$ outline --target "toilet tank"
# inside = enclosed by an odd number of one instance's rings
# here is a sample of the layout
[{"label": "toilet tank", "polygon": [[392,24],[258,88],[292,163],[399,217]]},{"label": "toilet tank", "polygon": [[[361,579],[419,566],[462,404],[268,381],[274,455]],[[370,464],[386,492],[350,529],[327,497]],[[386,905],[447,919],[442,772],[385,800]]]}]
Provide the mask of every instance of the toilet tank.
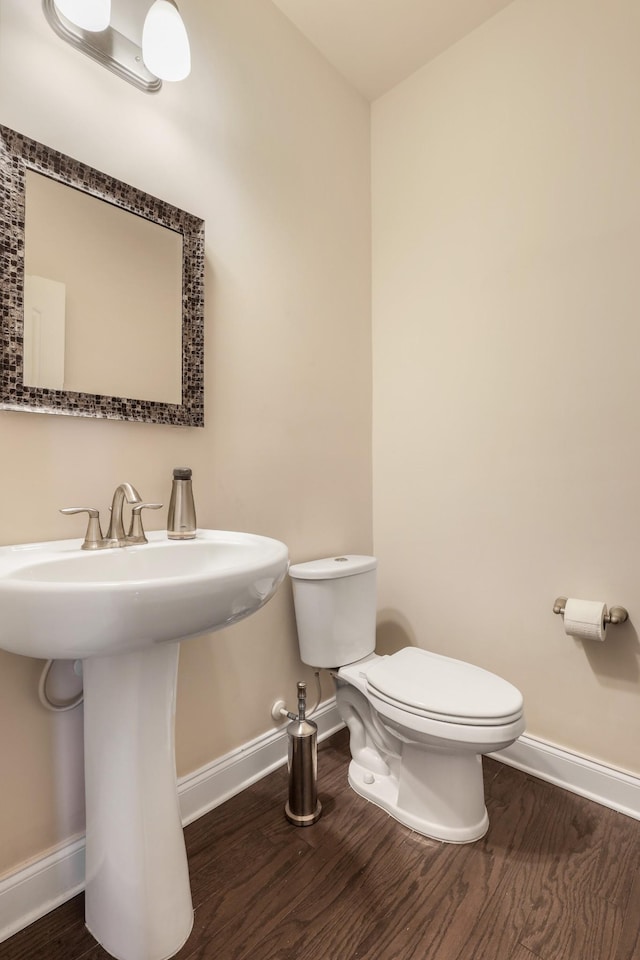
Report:
[{"label": "toilet tank", "polygon": [[300,654],[303,662],[314,667],[340,667],[360,660],[374,651],[376,620],[376,557],[345,555],[296,564],[289,567],[289,575],[292,581]]}]

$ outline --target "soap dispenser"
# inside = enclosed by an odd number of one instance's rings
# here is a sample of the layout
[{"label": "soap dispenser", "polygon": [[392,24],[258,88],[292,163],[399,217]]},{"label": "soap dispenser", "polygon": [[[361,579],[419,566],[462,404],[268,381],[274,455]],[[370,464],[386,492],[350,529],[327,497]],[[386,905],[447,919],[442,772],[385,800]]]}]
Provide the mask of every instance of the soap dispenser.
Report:
[{"label": "soap dispenser", "polygon": [[192,485],[192,472],[190,468],[181,467],[173,469],[173,480],[169,506],[167,525],[167,534],[169,539],[179,540],[194,539],[196,535],[196,516]]}]

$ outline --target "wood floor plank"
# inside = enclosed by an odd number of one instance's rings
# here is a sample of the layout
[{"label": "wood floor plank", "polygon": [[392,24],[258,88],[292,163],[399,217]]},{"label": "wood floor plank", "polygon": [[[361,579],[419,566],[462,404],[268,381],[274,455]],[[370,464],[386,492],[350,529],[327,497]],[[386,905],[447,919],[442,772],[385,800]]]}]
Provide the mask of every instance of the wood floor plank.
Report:
[{"label": "wood floor plank", "polygon": [[622,929],[622,917],[620,907],[595,895],[579,894],[577,890],[569,899],[549,901],[546,897],[541,898],[530,915],[526,929],[522,933],[522,943],[543,960],[573,960],[578,957],[582,960],[601,960],[614,956]]},{"label": "wood floor plank", "polygon": [[0,944],[0,960],[65,960],[70,957],[77,958],[90,949],[96,943],[84,926],[84,895],[79,895],[16,934],[8,940]]},{"label": "wood floor plank", "polygon": [[624,910],[630,897],[640,859],[640,826],[633,828],[633,821],[611,810],[601,807],[601,834],[598,841],[599,850],[598,861],[596,870],[598,879],[595,888],[598,895],[617,904]]},{"label": "wood floor plank", "polygon": [[563,826],[563,844],[551,852],[543,882],[539,885],[537,898],[520,936],[521,943],[546,960],[571,960],[574,956],[585,960],[601,960],[604,938],[611,948],[616,949],[622,925],[622,912],[617,905],[598,895],[603,888],[602,867],[610,832],[611,811],[583,798],[564,794],[554,812]]},{"label": "wood floor plank", "polygon": [[221,938],[230,956],[239,957],[243,955],[245,943],[249,951],[252,945],[259,944],[262,938],[287,915],[299,894],[297,878],[301,871],[312,871],[311,849],[301,838],[295,847],[288,846],[282,850],[272,849],[267,857],[260,860],[247,858],[242,869],[219,878],[214,889],[196,910],[191,949],[188,944],[178,956],[180,960],[193,957],[217,956],[216,945]]},{"label": "wood floor plank", "polygon": [[517,943],[515,946],[513,951],[506,960],[541,960],[537,956],[521,944]]},{"label": "wood floor plank", "polygon": [[[368,833],[366,843],[350,845],[348,855],[337,846],[332,846],[333,854],[325,869],[302,877],[304,885],[303,895],[293,906],[286,918],[259,946],[260,957],[281,960],[307,960],[311,958],[365,956],[368,941],[376,937],[376,930],[382,918],[397,917],[407,896],[407,876],[416,876],[426,859],[437,855],[440,846],[424,846],[414,842],[415,836],[387,817],[378,830]],[[251,956],[244,950],[238,957]]]},{"label": "wood floor plank", "polygon": [[625,915],[615,957],[612,953],[613,960],[640,960],[640,869],[636,868],[630,886],[630,894],[625,905]]},{"label": "wood floor plank", "polygon": [[[600,807],[592,802],[555,788],[553,803],[541,807],[518,854],[506,867],[502,881],[478,922],[465,948],[468,956],[473,956],[475,960],[494,960],[498,941],[501,955],[508,956],[518,942],[545,959],[562,955],[567,946],[566,927],[575,921],[576,929],[584,922],[580,908],[580,898],[570,894],[572,883],[585,895],[596,896],[598,859],[601,852]],[[619,914],[598,908],[598,914],[606,921],[609,932],[615,937],[619,932]],[[562,904],[569,904],[569,912],[560,909]]]}]

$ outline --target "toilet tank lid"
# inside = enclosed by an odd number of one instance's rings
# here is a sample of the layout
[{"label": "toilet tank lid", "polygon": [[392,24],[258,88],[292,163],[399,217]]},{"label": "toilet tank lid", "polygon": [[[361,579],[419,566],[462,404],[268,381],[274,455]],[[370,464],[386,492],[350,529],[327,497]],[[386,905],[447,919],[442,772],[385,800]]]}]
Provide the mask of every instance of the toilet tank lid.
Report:
[{"label": "toilet tank lid", "polygon": [[334,579],[351,576],[373,570],[377,567],[377,559],[371,556],[351,555],[343,555],[295,564],[289,567],[289,576],[294,579],[305,580],[321,580]]}]

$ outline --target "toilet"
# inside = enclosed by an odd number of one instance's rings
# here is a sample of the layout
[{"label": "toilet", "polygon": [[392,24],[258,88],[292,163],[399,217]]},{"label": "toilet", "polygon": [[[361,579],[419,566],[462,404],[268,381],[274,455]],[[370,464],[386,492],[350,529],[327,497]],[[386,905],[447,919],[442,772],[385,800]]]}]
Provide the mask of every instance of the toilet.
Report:
[{"label": "toilet", "polygon": [[330,668],[335,679],[337,708],[349,730],[351,758],[347,780],[356,793],[384,809],[394,818],[419,834],[445,842],[460,843],[476,841],[486,833],[489,823],[485,804],[481,755],[507,748],[524,730],[523,697],[516,687],[480,667],[410,646],[388,656],[375,654],[377,558],[349,555],[295,564],[290,567],[301,660],[314,668]]}]

